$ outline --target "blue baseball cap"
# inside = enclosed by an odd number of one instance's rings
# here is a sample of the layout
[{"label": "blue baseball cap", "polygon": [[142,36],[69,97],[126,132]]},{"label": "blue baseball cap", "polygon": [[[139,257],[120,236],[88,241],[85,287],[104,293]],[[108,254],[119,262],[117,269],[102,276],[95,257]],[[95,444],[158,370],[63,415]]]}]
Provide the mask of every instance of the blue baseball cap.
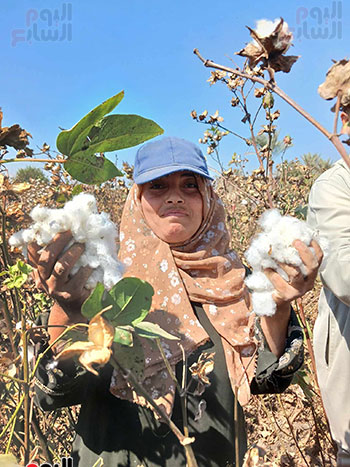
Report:
[{"label": "blue baseball cap", "polygon": [[180,138],[172,137],[165,137],[148,143],[138,149],[135,160],[133,177],[136,184],[144,184],[160,177],[165,176],[178,171],[188,170],[212,180],[212,178],[209,174],[206,160],[198,146],[190,142]]}]

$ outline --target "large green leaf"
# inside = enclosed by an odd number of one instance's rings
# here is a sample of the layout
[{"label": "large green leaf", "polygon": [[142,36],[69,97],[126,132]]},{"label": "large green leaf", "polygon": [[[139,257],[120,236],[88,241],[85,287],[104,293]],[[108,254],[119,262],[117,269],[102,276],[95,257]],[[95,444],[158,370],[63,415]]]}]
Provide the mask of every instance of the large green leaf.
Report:
[{"label": "large green leaf", "polygon": [[99,312],[104,308],[102,304],[102,300],[105,289],[103,284],[99,282],[89,297],[85,301],[82,306],[81,311],[82,315],[90,320]]},{"label": "large green leaf", "polygon": [[111,112],[120,102],[124,96],[124,91],[121,92],[105,101],[92,110],[86,115],[75,125],[69,130],[64,130],[59,134],[57,138],[56,145],[59,151],[63,154],[68,156],[71,155],[71,150],[75,142],[82,132],[83,133],[87,128],[91,128],[94,124],[100,120],[107,114]]},{"label": "large green leaf", "polygon": [[152,120],[144,118],[138,115],[118,115],[110,115],[102,119],[80,138],[78,138],[71,151],[71,155],[80,150],[88,150],[93,153],[108,152],[128,148],[139,144],[163,133],[165,131]]},{"label": "large green leaf", "polygon": [[144,281],[134,277],[128,277],[120,280],[109,292],[105,291],[103,284],[98,283],[94,290],[82,306],[82,315],[90,319],[107,306],[112,305],[112,308],[104,313],[104,317],[113,323],[114,326],[121,326],[134,325],[142,321],[149,312],[154,291],[151,285]]},{"label": "large green leaf", "polygon": [[75,179],[86,184],[100,184],[108,180],[117,176],[121,176],[122,174],[112,162],[103,156],[102,157],[89,153],[81,151],[69,157],[64,165],[65,170]]},{"label": "large green leaf", "polygon": [[109,320],[117,314],[121,310],[117,306],[114,300],[105,289],[103,283],[98,283],[93,291],[89,297],[85,301],[82,306],[81,312],[83,316],[84,316],[90,320],[98,313],[105,308],[112,305],[111,309],[106,311],[103,315],[103,317]]},{"label": "large green leaf", "polygon": [[141,337],[149,338],[150,339],[154,339],[162,337],[171,340],[179,340],[179,338],[178,337],[171,334],[162,329],[159,325],[154,323],[144,321],[137,324],[135,324],[134,328],[136,333]]},{"label": "large green leaf", "polygon": [[135,277],[128,277],[121,280],[110,290],[109,294],[113,299],[117,306],[117,311],[114,317],[110,316],[109,318],[115,326],[130,325],[134,325],[143,320],[149,312],[154,291],[150,284]]},{"label": "large green leaf", "polygon": [[[113,356],[122,367],[130,371],[135,375],[137,379],[141,379],[143,375],[144,367],[144,354],[142,346],[139,339],[135,338],[132,347],[125,346],[114,342],[112,346]],[[110,363],[115,366],[111,358]]]}]

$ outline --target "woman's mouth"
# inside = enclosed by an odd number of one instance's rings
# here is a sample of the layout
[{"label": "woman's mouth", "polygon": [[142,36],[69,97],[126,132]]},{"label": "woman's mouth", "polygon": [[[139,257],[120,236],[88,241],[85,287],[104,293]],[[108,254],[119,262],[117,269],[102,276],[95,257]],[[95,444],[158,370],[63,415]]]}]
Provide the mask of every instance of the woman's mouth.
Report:
[{"label": "woman's mouth", "polygon": [[183,211],[185,210],[176,209],[172,209],[174,210],[169,210],[164,213],[162,217],[183,217],[187,216],[187,212]]}]

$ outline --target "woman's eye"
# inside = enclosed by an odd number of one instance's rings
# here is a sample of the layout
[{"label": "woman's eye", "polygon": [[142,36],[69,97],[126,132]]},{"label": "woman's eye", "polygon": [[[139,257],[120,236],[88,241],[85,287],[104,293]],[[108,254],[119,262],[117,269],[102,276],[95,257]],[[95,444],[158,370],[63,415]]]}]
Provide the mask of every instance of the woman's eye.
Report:
[{"label": "woman's eye", "polygon": [[188,182],[185,184],[186,188],[193,188],[198,189],[198,185],[197,182],[193,181],[189,181],[191,182]]},{"label": "woman's eye", "polygon": [[164,184],[160,183],[153,183],[150,187],[150,189],[158,190],[164,188],[165,186]]}]

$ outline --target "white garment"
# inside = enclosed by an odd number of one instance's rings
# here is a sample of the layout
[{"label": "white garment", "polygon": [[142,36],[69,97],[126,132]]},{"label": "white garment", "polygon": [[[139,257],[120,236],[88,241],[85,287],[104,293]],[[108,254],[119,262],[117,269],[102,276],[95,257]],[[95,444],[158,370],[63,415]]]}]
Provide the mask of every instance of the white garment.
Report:
[{"label": "white garment", "polygon": [[320,275],[324,286],[321,292],[319,300],[319,311],[314,330],[314,346],[318,378],[325,408],[330,424],[332,435],[338,445],[339,450],[337,466],[350,467],[350,171],[342,159],[319,177],[314,184],[311,190],[309,199],[308,222],[313,229],[318,229],[321,235],[327,237],[330,243],[330,250],[325,269]]}]

